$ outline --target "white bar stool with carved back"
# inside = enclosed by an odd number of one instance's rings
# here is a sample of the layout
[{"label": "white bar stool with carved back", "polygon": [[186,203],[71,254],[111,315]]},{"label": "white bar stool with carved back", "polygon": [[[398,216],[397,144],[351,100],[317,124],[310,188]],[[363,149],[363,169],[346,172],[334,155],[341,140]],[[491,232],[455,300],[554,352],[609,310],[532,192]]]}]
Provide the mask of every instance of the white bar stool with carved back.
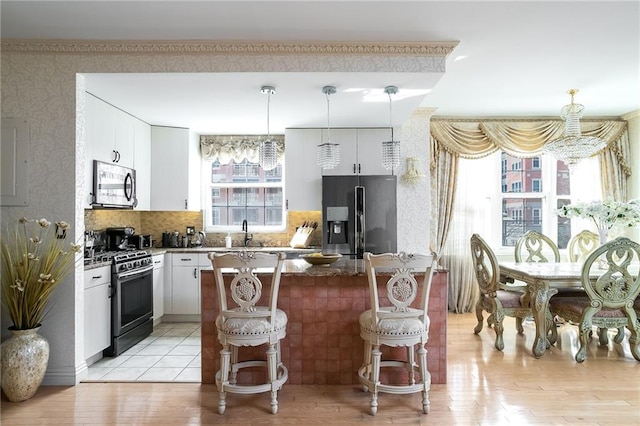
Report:
[{"label": "white bar stool with carved back", "polygon": [[[429,327],[428,304],[432,278],[436,262],[433,255],[398,253],[374,254],[364,253],[365,268],[368,276],[371,304],[371,309],[361,314],[359,319],[361,335],[364,341],[364,362],[357,373],[365,391],[371,392],[370,410],[373,415],[377,414],[378,400],[378,392],[397,394],[406,394],[422,392],[423,413],[428,414],[430,404],[428,396],[431,380],[427,367],[427,351],[425,347],[428,340]],[[407,370],[408,384],[389,384],[380,382],[380,369],[386,367],[400,367]],[[406,347],[407,360],[382,360],[381,345],[396,347]],[[378,287],[377,278],[383,274],[389,277],[386,286],[386,293]],[[419,283],[415,276],[416,272],[424,272],[421,293]],[[419,295],[420,297],[417,309],[410,306]],[[415,362],[415,351],[418,355],[418,363]],[[416,381],[416,372],[420,377]]]},{"label": "white bar stool with carved back", "polygon": [[[271,392],[271,411],[274,415],[278,409],[277,393],[288,379],[288,370],[281,360],[280,342],[286,335],[287,315],[277,307],[278,294],[283,261],[287,255],[283,253],[274,253],[243,251],[221,253],[209,253],[208,257],[212,262],[217,289],[219,312],[216,322],[218,339],[222,345],[220,365],[220,369],[216,374],[216,383],[219,393],[219,413],[223,414],[226,407],[226,393],[249,394]],[[266,367],[268,377],[266,383],[252,385],[236,383],[238,370],[249,367]],[[267,344],[266,360],[238,361],[238,348],[245,346],[258,346]],[[272,273],[270,293],[266,307],[259,304],[262,293],[262,283],[255,273]],[[234,276],[225,287],[223,272],[232,272]]]}]

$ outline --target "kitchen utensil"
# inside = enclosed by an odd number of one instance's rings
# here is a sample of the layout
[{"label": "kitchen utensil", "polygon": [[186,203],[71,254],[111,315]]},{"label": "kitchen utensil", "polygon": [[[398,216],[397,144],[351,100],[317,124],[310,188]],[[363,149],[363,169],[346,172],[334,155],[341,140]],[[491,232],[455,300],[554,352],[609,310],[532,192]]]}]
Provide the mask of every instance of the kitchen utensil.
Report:
[{"label": "kitchen utensil", "polygon": [[308,247],[308,243],[310,239],[312,233],[315,228],[313,227],[311,222],[304,221],[302,226],[298,227],[289,245],[293,248],[304,248]]}]

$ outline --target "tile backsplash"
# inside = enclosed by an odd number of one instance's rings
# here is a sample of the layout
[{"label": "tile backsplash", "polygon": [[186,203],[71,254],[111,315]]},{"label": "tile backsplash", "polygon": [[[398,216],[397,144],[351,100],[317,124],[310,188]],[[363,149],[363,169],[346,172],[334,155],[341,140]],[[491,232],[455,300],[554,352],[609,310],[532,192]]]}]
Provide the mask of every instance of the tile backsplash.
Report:
[{"label": "tile backsplash", "polygon": [[[184,235],[187,226],[194,226],[197,231],[203,229],[203,213],[190,211],[152,211],[84,209],[85,229],[90,230],[98,230],[112,227],[131,226],[135,228],[136,234],[151,234],[154,247],[161,247],[162,233],[167,232],[177,231]],[[305,222],[318,222],[318,228],[314,230],[309,241],[309,246],[321,248],[322,244],[322,234],[321,211],[292,211],[287,213],[287,231],[280,233],[254,233],[253,240],[251,244],[255,246],[278,247],[288,246],[295,233],[297,228]],[[207,246],[223,247],[226,233],[207,233]],[[239,228],[237,233],[231,232],[234,247],[242,245],[243,235]]]}]

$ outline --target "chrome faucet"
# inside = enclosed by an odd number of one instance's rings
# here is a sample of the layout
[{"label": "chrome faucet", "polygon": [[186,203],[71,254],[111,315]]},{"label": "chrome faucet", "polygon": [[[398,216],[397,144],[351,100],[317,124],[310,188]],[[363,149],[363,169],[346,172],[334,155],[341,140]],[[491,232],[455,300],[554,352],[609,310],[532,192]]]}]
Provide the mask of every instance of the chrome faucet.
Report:
[{"label": "chrome faucet", "polygon": [[246,219],[242,221],[242,230],[244,233],[244,247],[248,247],[248,243],[252,240],[253,236],[251,236],[253,235],[248,233],[248,223]]}]

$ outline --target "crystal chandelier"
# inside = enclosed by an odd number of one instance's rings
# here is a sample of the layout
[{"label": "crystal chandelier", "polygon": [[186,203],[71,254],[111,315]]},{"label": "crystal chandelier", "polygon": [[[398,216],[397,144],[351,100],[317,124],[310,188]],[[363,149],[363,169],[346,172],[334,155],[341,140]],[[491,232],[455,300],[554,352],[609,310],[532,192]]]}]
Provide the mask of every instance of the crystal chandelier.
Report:
[{"label": "crystal chandelier", "polygon": [[382,142],[382,164],[385,169],[393,169],[399,166],[400,160],[400,141],[395,141],[393,135],[392,112],[392,102],[391,95],[398,93],[398,88],[394,86],[386,86],[383,91],[389,95],[389,108],[390,122],[391,140]]},{"label": "crystal chandelier", "polygon": [[574,95],[579,91],[576,89],[572,89],[567,92],[571,97],[571,103],[563,107],[561,111],[561,118],[565,120],[565,129],[562,137],[549,142],[544,147],[544,152],[549,153],[559,160],[563,161],[570,167],[582,160],[592,156],[606,146],[606,141],[595,137],[581,135],[580,121],[585,107],[581,104],[574,103]]},{"label": "crystal chandelier", "polygon": [[259,146],[259,165],[266,171],[276,168],[278,164],[278,156],[276,142],[270,138],[269,122],[270,96],[275,93],[275,88],[271,86],[262,86],[260,93],[267,94],[267,139],[261,142]]},{"label": "crystal chandelier", "polygon": [[326,97],[327,103],[327,141],[317,146],[317,164],[324,169],[334,169],[340,162],[340,145],[335,143],[331,143],[330,132],[330,106],[329,95],[336,93],[336,88],[333,86],[324,86],[322,90]]}]

